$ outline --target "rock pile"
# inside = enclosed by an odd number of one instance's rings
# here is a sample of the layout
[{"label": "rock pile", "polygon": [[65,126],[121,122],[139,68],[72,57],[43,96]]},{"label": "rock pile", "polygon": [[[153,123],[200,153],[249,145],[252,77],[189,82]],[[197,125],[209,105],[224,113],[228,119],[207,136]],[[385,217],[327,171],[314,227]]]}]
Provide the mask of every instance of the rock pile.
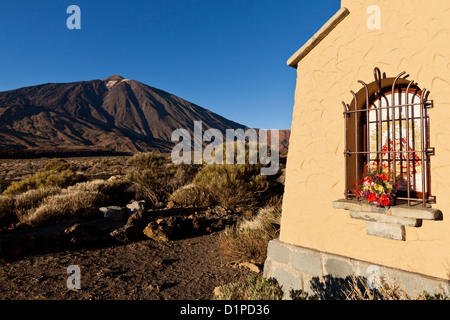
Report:
[{"label": "rock pile", "polygon": [[134,201],[125,207],[111,206],[92,210],[91,220],[87,219],[87,214],[82,216],[81,221],[67,222],[54,226],[23,230],[11,230],[5,234],[0,236],[0,256],[14,259],[25,253],[35,250],[70,245],[87,245],[103,243],[113,240],[127,243],[151,238],[156,241],[168,241],[192,237],[224,229],[228,225],[234,224],[237,218],[221,207],[217,207],[206,210],[202,210],[175,208],[160,210],[146,210],[144,201]]},{"label": "rock pile", "polygon": [[171,214],[171,210],[162,214],[158,215],[158,211],[145,211],[143,203],[140,205],[133,203],[127,207],[131,214],[124,226],[111,232],[110,235],[120,241],[125,242],[137,241],[143,235],[157,241],[167,241],[200,235],[220,230],[226,226],[236,222],[235,218],[220,211],[220,214],[211,214],[211,212],[198,213],[187,216],[182,214],[176,215]]}]

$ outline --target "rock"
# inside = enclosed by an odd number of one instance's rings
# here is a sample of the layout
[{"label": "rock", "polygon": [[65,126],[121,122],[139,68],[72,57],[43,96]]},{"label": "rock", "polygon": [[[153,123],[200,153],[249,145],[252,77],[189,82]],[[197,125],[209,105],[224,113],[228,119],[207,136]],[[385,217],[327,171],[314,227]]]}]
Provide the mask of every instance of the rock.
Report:
[{"label": "rock", "polygon": [[140,226],[132,225],[126,225],[123,227],[115,230],[110,233],[111,236],[119,241],[127,243],[128,242],[132,242],[138,240],[140,236],[140,231],[142,230],[138,227]]},{"label": "rock", "polygon": [[223,227],[223,223],[221,219],[214,218],[208,217],[197,217],[197,216],[192,219],[192,224],[193,232],[196,234],[201,234],[210,233]]},{"label": "rock", "polygon": [[211,223],[211,227],[215,230],[221,230],[225,228],[225,225],[223,220],[221,219],[220,218],[217,222],[213,223]]},{"label": "rock", "polygon": [[183,239],[188,237],[211,233],[211,232],[224,229],[226,225],[231,224],[232,220],[227,216],[219,218],[217,217],[197,215],[191,215],[187,216],[168,216],[156,219],[147,224],[143,231],[146,236],[156,240],[167,241],[175,239]]},{"label": "rock", "polygon": [[166,206],[166,209],[171,209],[175,207],[175,203],[173,201],[169,201]]},{"label": "rock", "polygon": [[239,264],[240,267],[245,267],[254,272],[258,273],[260,272],[260,268],[254,264],[249,262],[244,262]]},{"label": "rock", "polygon": [[90,242],[99,240],[101,236],[101,230],[97,227],[89,225],[81,224],[75,224],[64,231],[65,235],[69,238],[69,241],[74,244],[84,244]]},{"label": "rock", "polygon": [[227,211],[224,207],[220,206],[215,206],[217,207],[214,207],[210,210],[209,211],[211,214],[219,216],[225,216],[227,215]]},{"label": "rock", "polygon": [[172,237],[172,229],[166,225],[164,224],[158,224],[154,222],[150,222],[144,229],[143,232],[147,237],[157,241],[162,241],[167,242],[168,240],[169,242]]},{"label": "rock", "polygon": [[193,219],[191,219],[184,217],[180,217],[170,216],[172,217],[165,218],[163,222],[159,223],[164,225],[164,224],[171,229],[172,234],[172,238],[185,238],[188,236],[192,235],[193,227]]},{"label": "rock", "polygon": [[[126,225],[135,226],[140,226],[143,230],[144,226],[145,228],[146,222],[144,218],[143,211],[139,211],[137,212],[132,214],[128,219],[126,223]],[[147,223],[148,225],[148,220]]]},{"label": "rock", "polygon": [[156,284],[149,284],[147,288],[151,291],[160,292],[160,286]]},{"label": "rock", "polygon": [[220,295],[221,290],[221,286],[218,286],[214,288],[214,296],[216,296],[216,297]]},{"label": "rock", "polygon": [[125,208],[117,206],[110,206],[108,207],[102,207],[98,209],[103,213],[103,214],[106,219],[114,221],[121,221],[123,217],[124,211],[125,213]]},{"label": "rock", "polygon": [[129,217],[134,214],[138,212],[142,212],[145,211],[145,200],[141,200],[139,201],[135,201],[131,203],[126,206],[126,212],[128,216]]},{"label": "rock", "polygon": [[74,216],[79,217],[83,220],[92,220],[100,218],[103,216],[102,212],[95,208],[80,208],[75,211]]},{"label": "rock", "polygon": [[149,220],[148,214],[146,218],[145,215],[145,200],[140,200],[142,201],[136,201],[126,206],[126,211],[128,218],[126,225],[134,226],[138,226],[142,229],[148,224],[150,219]]}]

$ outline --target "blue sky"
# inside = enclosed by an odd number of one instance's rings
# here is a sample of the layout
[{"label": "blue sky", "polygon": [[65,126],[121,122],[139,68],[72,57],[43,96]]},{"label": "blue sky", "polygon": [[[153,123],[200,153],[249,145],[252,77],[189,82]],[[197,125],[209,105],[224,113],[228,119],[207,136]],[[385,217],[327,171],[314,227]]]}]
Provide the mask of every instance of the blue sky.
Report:
[{"label": "blue sky", "polygon": [[[340,7],[340,0],[293,1],[289,0],[152,0],[143,1],[133,0],[37,0],[0,1],[0,91],[51,82],[70,82],[105,78],[113,74],[118,74],[169,92],[239,123],[252,127],[271,129],[289,129],[291,125],[296,76],[296,71],[286,65],[287,59],[305,43]],[[78,5],[81,10],[81,30],[69,30],[65,24],[70,15],[66,13],[68,5]]]}]

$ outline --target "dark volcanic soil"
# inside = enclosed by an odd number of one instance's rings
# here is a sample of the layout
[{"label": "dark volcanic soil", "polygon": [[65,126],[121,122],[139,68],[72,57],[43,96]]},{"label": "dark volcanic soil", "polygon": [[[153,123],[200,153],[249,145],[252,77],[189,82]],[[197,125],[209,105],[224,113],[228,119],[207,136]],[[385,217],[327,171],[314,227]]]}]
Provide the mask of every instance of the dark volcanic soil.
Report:
[{"label": "dark volcanic soil", "polygon": [[[153,300],[212,299],[215,287],[247,278],[253,271],[228,263],[221,255],[217,247],[220,231],[206,235],[167,242],[157,242],[150,239],[126,244],[115,244],[107,247],[85,248],[61,250],[46,252],[31,256],[25,256],[15,261],[0,261],[0,299],[13,299],[17,300],[28,299],[61,299],[65,300],[80,299],[103,299],[112,300],[121,299],[130,300],[148,299]],[[79,266],[81,273],[81,290],[68,290],[67,285],[68,274],[66,269],[71,265]]]}]

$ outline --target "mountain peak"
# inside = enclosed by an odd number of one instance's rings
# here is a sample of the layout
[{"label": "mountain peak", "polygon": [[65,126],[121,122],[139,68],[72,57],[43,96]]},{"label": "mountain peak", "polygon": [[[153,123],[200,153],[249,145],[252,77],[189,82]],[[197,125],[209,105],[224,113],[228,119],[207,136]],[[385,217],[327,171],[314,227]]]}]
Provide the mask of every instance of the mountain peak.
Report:
[{"label": "mountain peak", "polygon": [[215,128],[223,132],[227,129],[246,128],[241,125],[162,90],[151,87],[134,80],[127,80],[117,74],[103,80],[99,80],[71,83],[42,84],[38,89],[28,87],[0,93],[0,154],[2,149],[30,149],[43,150],[55,148],[103,148],[116,151],[137,152],[157,151],[170,153],[175,144],[171,139],[173,131],[183,127],[193,133],[193,121],[202,121],[204,128]]},{"label": "mountain peak", "polygon": [[120,81],[126,79],[124,78],[120,75],[113,75],[107,78],[102,80],[103,81]]},{"label": "mountain peak", "polygon": [[106,87],[109,89],[113,88],[112,87],[126,79],[119,75],[113,75],[105,79],[102,80],[105,82],[106,82]]}]

